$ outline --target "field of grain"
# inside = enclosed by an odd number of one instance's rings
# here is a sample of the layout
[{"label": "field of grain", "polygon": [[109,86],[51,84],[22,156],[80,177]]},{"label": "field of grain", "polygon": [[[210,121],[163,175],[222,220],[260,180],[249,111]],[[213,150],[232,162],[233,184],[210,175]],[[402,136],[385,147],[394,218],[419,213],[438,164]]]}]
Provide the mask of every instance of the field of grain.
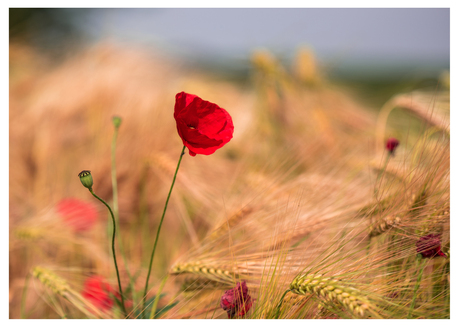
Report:
[{"label": "field of grain", "polygon": [[[137,49],[104,42],[56,63],[24,46],[10,44],[9,130],[9,318],[229,318],[220,303],[224,294],[244,281],[248,289],[243,299],[249,304],[237,304],[233,318],[318,318],[450,318],[450,90],[448,74],[441,75],[437,87],[394,93],[378,111],[367,107],[345,87],[328,80],[307,48],[299,51],[292,66],[284,65],[270,52],[255,51],[250,59],[252,66],[250,77],[243,84]],[[183,156],[160,235],[145,299],[143,293],[157,230],[182,147],[173,115],[175,95],[183,90],[226,108],[234,122],[234,139],[211,155]],[[107,208],[82,186],[77,173],[90,169],[94,182],[93,191],[114,209],[117,222],[116,252],[126,312],[122,310],[111,246],[113,224]],[[391,137],[399,139],[399,145],[390,157],[385,142]],[[424,239],[438,247],[434,253],[421,256]],[[123,119],[118,133],[114,138],[113,116]],[[116,197],[114,193],[112,154],[116,162]]]}]

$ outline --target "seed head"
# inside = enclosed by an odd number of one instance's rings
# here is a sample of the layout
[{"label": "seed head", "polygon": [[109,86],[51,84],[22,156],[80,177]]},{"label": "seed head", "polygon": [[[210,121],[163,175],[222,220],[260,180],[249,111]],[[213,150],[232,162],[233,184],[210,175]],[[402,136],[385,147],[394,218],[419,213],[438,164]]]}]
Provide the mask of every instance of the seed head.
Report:
[{"label": "seed head", "polygon": [[78,175],[83,186],[91,191],[92,189],[93,183],[93,179],[90,171],[88,170],[82,170]]}]

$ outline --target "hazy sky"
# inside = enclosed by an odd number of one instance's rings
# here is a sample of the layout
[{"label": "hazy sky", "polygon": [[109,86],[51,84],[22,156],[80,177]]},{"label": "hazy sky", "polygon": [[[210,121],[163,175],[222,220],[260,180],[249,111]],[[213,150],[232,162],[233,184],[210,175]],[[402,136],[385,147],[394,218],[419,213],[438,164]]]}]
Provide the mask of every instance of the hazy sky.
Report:
[{"label": "hazy sky", "polygon": [[447,65],[449,61],[450,43],[450,9],[302,9],[93,9],[85,28],[95,37],[112,37],[149,44],[153,44],[162,49],[186,56],[217,61],[247,59],[254,49],[265,48],[290,57],[300,45],[310,46],[321,59],[355,63],[364,62],[422,62]]}]

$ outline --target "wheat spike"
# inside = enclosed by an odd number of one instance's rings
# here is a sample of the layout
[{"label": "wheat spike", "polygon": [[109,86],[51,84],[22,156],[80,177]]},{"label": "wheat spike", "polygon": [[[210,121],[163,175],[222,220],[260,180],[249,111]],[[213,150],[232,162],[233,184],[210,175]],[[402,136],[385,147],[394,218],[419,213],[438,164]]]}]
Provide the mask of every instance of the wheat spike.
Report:
[{"label": "wheat spike", "polygon": [[377,236],[389,230],[394,227],[398,226],[401,222],[401,218],[398,216],[388,216],[376,223],[369,227],[369,236],[372,237]]},{"label": "wheat spike", "polygon": [[228,220],[224,222],[209,235],[209,239],[211,240],[215,240],[219,238],[228,233],[229,229],[233,228],[235,226],[244,218],[252,212],[253,212],[253,208],[249,207],[244,207],[239,210],[231,216]]},{"label": "wheat spike", "polygon": [[102,312],[92,304],[86,300],[78,293],[73,289],[70,286],[65,279],[57,275],[49,269],[38,266],[34,268],[34,269],[32,274],[44,285],[51,289],[55,294],[59,295],[68,301],[88,317],[110,318],[107,313]]},{"label": "wheat spike", "polygon": [[207,264],[203,264],[200,261],[182,264],[178,264],[172,267],[170,273],[175,275],[189,273],[207,277],[208,279],[216,281],[233,283],[234,279],[238,276],[232,272],[228,270],[216,268]]},{"label": "wheat spike", "polygon": [[306,293],[313,293],[321,298],[331,302],[337,301],[349,309],[356,315],[364,317],[366,310],[370,308],[370,303],[366,296],[356,288],[344,286],[342,281],[333,277],[325,277],[320,274],[316,275],[312,274],[301,274],[296,277],[290,285],[290,291],[296,294],[302,295],[306,295]]},{"label": "wheat spike", "polygon": [[[384,233],[390,230],[391,228],[396,227],[401,223],[402,219],[401,216],[391,215],[385,217],[377,222],[373,224],[369,227],[369,236],[374,237]],[[423,190],[417,194],[412,194],[410,200],[406,206],[406,210],[402,217],[413,217],[425,206],[427,202],[428,194],[423,187]]]},{"label": "wheat spike", "polygon": [[24,227],[22,228],[18,228],[14,233],[16,237],[22,240],[27,241],[36,241],[41,238],[43,234],[42,231],[40,231],[36,229]]},{"label": "wheat spike", "polygon": [[51,289],[55,293],[64,297],[67,297],[69,292],[71,289],[67,282],[62,278],[58,276],[50,270],[39,266],[36,266],[33,271],[33,276],[39,279],[43,284]]},{"label": "wheat spike", "polygon": [[204,278],[186,278],[181,286],[181,290],[187,292],[211,289],[211,290],[222,289],[229,289],[227,288],[232,287],[234,286],[230,283],[224,283],[213,280],[211,280]]}]

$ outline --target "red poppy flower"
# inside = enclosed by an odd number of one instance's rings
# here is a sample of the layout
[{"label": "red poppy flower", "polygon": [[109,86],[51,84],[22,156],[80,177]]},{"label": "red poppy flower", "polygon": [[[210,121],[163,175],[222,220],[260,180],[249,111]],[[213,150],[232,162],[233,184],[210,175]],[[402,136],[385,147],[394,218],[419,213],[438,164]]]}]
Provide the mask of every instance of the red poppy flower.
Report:
[{"label": "red poppy flower", "polygon": [[109,295],[113,292],[113,288],[107,283],[103,277],[99,276],[92,276],[87,279],[84,284],[84,287],[82,292],[82,296],[96,307],[101,310],[105,311],[111,309],[113,305],[113,301]]},{"label": "red poppy flower", "polygon": [[399,145],[399,141],[395,138],[389,138],[387,141],[386,145],[386,149],[391,153],[389,154],[393,154],[395,150],[398,146]]},{"label": "red poppy flower", "polygon": [[72,228],[75,232],[79,232],[88,230],[92,228],[96,222],[98,217],[98,213],[96,208],[90,203],[77,199],[70,198],[61,200],[56,206],[56,210],[63,219],[66,224]]},{"label": "red poppy flower", "polygon": [[240,282],[242,283],[237,283],[236,287],[225,292],[221,299],[221,307],[228,313],[228,318],[232,318],[236,315],[240,316],[244,316],[250,308],[252,304],[251,298],[248,292],[248,289],[245,281]]},{"label": "red poppy flower", "polygon": [[174,112],[178,133],[182,140],[184,145],[189,149],[189,155],[194,156],[197,154],[210,155],[230,141],[233,136],[234,127],[231,116],[226,110],[213,103],[206,101],[195,95],[190,94],[183,92],[179,92],[176,96]]},{"label": "red poppy flower", "polygon": [[417,253],[422,255],[424,259],[425,258],[431,258],[439,256],[447,257],[446,256],[441,250],[441,244],[440,235],[430,234],[427,235],[422,237],[421,237],[416,244],[417,249]]}]

